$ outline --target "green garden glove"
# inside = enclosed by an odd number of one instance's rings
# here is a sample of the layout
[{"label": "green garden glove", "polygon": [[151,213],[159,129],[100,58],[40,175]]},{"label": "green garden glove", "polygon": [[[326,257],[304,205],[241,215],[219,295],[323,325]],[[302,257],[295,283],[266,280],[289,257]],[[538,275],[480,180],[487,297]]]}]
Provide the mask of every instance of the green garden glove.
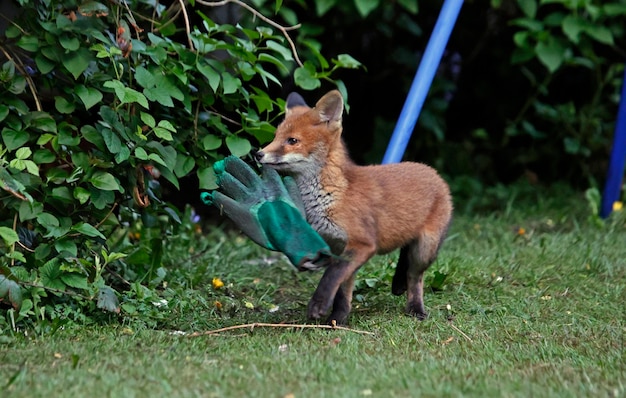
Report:
[{"label": "green garden glove", "polygon": [[276,171],[269,167],[263,167],[261,177],[242,160],[234,156],[230,156],[216,163],[213,167],[217,177],[217,182],[222,191],[203,192],[200,197],[205,204],[215,206],[228,216],[245,234],[262,247],[284,253],[294,265],[300,269],[316,269],[309,262],[322,266],[332,255],[329,247],[326,243],[305,219],[304,211],[299,192],[294,180],[290,177],[285,177],[284,182]]}]

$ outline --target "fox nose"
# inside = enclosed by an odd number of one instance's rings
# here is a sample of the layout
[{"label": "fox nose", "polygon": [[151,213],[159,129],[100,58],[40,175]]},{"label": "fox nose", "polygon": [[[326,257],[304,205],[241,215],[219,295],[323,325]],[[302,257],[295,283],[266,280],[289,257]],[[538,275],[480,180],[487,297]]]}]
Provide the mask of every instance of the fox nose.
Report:
[{"label": "fox nose", "polygon": [[254,155],[254,156],[257,161],[261,161],[265,154],[264,153],[262,150],[258,150]]}]

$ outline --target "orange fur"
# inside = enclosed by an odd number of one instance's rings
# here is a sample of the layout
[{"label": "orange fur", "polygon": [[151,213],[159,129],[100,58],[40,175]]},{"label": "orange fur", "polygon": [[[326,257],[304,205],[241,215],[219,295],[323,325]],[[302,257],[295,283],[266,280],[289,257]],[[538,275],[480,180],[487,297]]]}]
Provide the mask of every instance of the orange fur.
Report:
[{"label": "orange fur", "polygon": [[344,324],[350,311],[355,272],[376,253],[383,253],[402,248],[392,287],[393,294],[401,294],[407,291],[407,312],[421,319],[426,317],[423,301],[423,274],[434,260],[447,231],[452,215],[452,202],[448,186],[435,170],[421,163],[409,162],[388,165],[358,166],[351,161],[341,137],[342,129],[343,99],[338,91],[331,91],[319,100],[314,108],[309,108],[298,94],[291,94],[287,101],[286,118],[277,128],[274,140],[255,155],[259,162],[294,178],[300,190],[308,221],[343,260],[333,260],[328,266],[309,304],[308,312],[309,318],[318,319],[332,309],[329,320]]}]

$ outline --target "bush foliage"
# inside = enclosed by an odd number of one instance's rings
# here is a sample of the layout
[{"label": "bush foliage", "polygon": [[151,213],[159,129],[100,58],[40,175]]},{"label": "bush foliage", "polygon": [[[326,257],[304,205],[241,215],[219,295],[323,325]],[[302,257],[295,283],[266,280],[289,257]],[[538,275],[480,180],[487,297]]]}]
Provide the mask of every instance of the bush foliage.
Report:
[{"label": "bush foliage", "polygon": [[[179,190],[181,178],[196,174],[201,189],[216,188],[211,165],[227,154],[246,156],[254,146],[270,141],[274,129],[271,124],[284,104],[267,93],[293,73],[296,85],[306,90],[315,89],[339,67],[358,68],[359,62],[344,54],[326,61],[315,42],[301,34],[296,45],[289,35],[290,29],[280,26],[240,1],[222,2],[232,21],[216,22],[218,9],[203,0],[184,5],[175,1],[168,7],[158,2],[131,1],[109,2],[71,0],[21,1],[14,3],[15,19],[6,27],[2,49],[5,58],[0,71],[0,137],[0,298],[14,306],[11,315],[14,322],[31,315],[46,317],[51,308],[41,304],[54,302],[43,297],[74,297],[81,305],[119,312],[117,292],[136,281],[154,287],[166,274],[161,264],[166,236],[175,234],[182,217],[181,211],[163,200],[162,189]],[[314,56],[302,63],[296,48],[305,46]],[[253,23],[251,16],[263,19]],[[336,85],[345,92],[340,80]]]}]

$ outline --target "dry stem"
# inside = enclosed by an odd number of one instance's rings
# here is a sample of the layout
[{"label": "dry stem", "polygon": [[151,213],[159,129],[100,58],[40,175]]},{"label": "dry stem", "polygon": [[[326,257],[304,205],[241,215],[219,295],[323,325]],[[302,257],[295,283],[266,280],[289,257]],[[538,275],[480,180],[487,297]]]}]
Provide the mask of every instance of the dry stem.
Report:
[{"label": "dry stem", "polygon": [[352,332],[365,335],[370,335],[374,336],[376,334],[371,332],[352,329],[345,327],[334,325],[324,325],[302,324],[281,324],[259,323],[253,323],[249,324],[237,325],[208,331],[191,333],[186,337],[196,337],[209,335],[213,335],[228,331],[248,328],[251,332],[257,327],[282,328],[298,328],[302,329],[307,328],[340,330]]}]

